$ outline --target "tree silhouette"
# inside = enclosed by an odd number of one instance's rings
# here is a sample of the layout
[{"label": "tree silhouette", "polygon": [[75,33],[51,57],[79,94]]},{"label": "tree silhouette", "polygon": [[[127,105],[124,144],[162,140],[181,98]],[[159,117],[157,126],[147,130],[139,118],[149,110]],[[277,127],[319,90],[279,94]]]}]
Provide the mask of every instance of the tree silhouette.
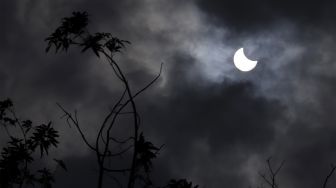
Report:
[{"label": "tree silhouette", "polygon": [[[34,156],[35,153],[39,153],[40,159],[44,158],[49,155],[47,154],[51,147],[57,147],[58,143],[58,132],[51,126],[51,122],[35,126],[31,120],[22,120],[18,118],[15,112],[13,104],[9,98],[0,102],[0,124],[5,130],[9,139],[7,146],[2,149],[0,161],[0,188],[22,187],[35,186],[33,185],[38,184],[45,188],[49,188],[54,180],[53,173],[50,169],[46,168],[34,170],[34,162],[37,163],[38,161]],[[63,169],[66,169],[64,162],[62,160],[54,159]]]},{"label": "tree silhouette", "polygon": [[[99,171],[97,182],[97,187],[102,188],[105,173],[117,173],[128,174],[127,187],[131,188],[135,187],[136,183],[144,187],[153,187],[149,174],[152,168],[152,161],[157,155],[162,146],[158,148],[145,138],[144,134],[140,130],[139,125],[140,119],[134,99],[148,88],[161,76],[162,64],[158,75],[140,90],[133,93],[125,75],[118,64],[114,61],[113,56],[124,48],[129,42],[125,40],[121,40],[108,33],[89,33],[87,28],[88,22],[88,14],[85,12],[74,12],[71,17],[63,18],[60,26],[49,37],[45,39],[48,43],[46,50],[47,53],[54,46],[56,52],[67,51],[70,46],[80,46],[83,53],[89,49],[98,57],[102,56],[107,59],[112,71],[124,86],[124,90],[104,119],[98,130],[96,139],[92,142],[88,140],[81,128],[78,119],[76,111],[72,114],[61,106],[63,105],[57,104],[63,112],[68,124],[74,124],[85,144],[96,154]],[[59,134],[52,126],[51,122],[46,124],[36,125],[30,120],[22,120],[17,117],[11,99],[0,101],[0,123],[7,134],[9,140],[6,146],[2,149],[0,161],[0,188],[24,187],[35,186],[37,184],[44,188],[51,188],[54,181],[54,172],[46,167],[38,168],[33,164],[38,162],[38,156],[41,160],[49,156],[49,150],[53,147],[57,147]],[[116,125],[116,120],[123,115],[131,115],[133,118],[133,130],[129,136],[125,138],[116,138],[112,136],[112,130]],[[132,154],[130,165],[126,168],[118,169],[111,168],[108,162],[115,158],[120,157],[130,153]],[[184,179],[179,180],[171,180],[165,188],[198,188]],[[58,159],[53,159],[63,170],[67,171],[67,167],[63,161]],[[118,185],[122,186],[118,179],[114,178]],[[115,149],[114,145],[118,145],[117,149]],[[131,111],[125,111],[129,109],[130,107]]]},{"label": "tree silhouette", "polygon": [[[102,188],[105,173],[117,173],[128,174],[127,188],[133,188],[136,181],[145,186],[151,186],[152,184],[149,175],[152,165],[152,161],[157,155],[161,147],[156,147],[149,141],[145,139],[144,134],[140,131],[139,124],[140,118],[138,113],[136,104],[134,99],[154,83],[159,78],[162,68],[162,64],[158,75],[140,90],[136,91],[132,91],[128,81],[120,66],[114,59],[114,55],[124,49],[126,45],[131,43],[128,41],[113,37],[111,33],[97,32],[92,35],[87,28],[88,22],[88,12],[73,12],[72,16],[63,18],[60,25],[46,40],[48,43],[46,50],[47,53],[54,46],[55,52],[66,51],[72,46],[80,47],[83,53],[90,49],[98,58],[102,57],[106,59],[114,74],[122,84],[124,88],[118,99],[105,117],[102,124],[98,125],[98,129],[95,141],[90,141],[82,130],[79,123],[76,111],[71,113],[58,103],[59,108],[63,111],[68,124],[76,127],[86,145],[95,153],[99,170],[97,185],[98,188]],[[131,115],[133,119],[133,130],[130,135],[124,138],[116,138],[112,136],[112,132],[116,125],[116,120],[122,115]],[[126,155],[132,153],[130,166],[119,169],[109,167],[110,161],[118,157]],[[114,178],[114,179],[120,186],[121,184],[118,179]],[[118,145],[119,149],[115,149],[114,145]]]},{"label": "tree silhouette", "polygon": [[[285,162],[284,160],[280,163],[278,167],[276,169],[272,164],[272,157],[270,157],[266,160],[267,166],[267,173],[263,173],[259,172],[259,175],[268,186],[268,187],[273,188],[279,188],[279,185],[277,180],[277,176],[282,168]],[[336,169],[336,166],[332,164],[331,163],[331,168],[328,174],[325,178],[322,188],[327,188],[328,183],[331,177],[334,173]],[[257,188],[264,188],[263,183],[262,185]]]}]

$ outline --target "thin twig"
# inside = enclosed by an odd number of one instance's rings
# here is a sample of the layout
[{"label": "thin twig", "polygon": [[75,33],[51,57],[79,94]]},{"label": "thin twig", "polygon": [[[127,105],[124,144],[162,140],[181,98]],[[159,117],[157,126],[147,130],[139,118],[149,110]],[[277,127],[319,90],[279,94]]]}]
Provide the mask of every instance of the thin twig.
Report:
[{"label": "thin twig", "polygon": [[58,103],[56,103],[59,108],[66,114],[68,118],[67,117],[67,121],[68,119],[72,121],[72,122],[76,127],[80,134],[83,140],[89,148],[95,151],[97,150],[87,141],[87,140],[84,134],[79,126],[78,122],[73,118],[71,114],[67,111]]},{"label": "thin twig", "polygon": [[330,178],[333,174],[336,168],[336,166],[332,164],[331,167],[331,169],[328,175],[327,175],[325,180],[323,184],[323,188],[326,188],[327,186],[327,184]]}]

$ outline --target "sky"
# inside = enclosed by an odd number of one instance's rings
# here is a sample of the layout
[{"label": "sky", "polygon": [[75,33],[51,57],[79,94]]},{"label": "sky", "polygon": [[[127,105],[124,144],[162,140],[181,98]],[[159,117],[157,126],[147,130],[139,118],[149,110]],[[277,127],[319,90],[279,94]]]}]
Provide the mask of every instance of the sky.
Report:
[{"label": "sky", "polygon": [[[77,48],[61,54],[45,53],[46,43],[44,39],[56,29],[62,18],[71,15],[71,11],[87,11],[90,16],[90,31],[110,32],[117,37],[131,42],[127,49],[116,57],[127,76],[133,89],[141,88],[159,73],[160,63],[164,63],[161,78],[136,100],[141,118],[141,128],[150,140],[157,145],[166,144],[154,162],[153,181],[162,186],[171,178],[185,178],[205,188],[233,187],[237,188],[256,187],[263,183],[258,173],[267,172],[266,160],[271,156],[275,166],[284,160],[286,161],[278,176],[279,187],[294,188],[322,187],[324,179],[330,170],[330,165],[336,162],[336,132],[335,119],[336,104],[334,97],[336,92],[335,35],[336,2],[331,0],[286,0],[278,1],[256,0],[243,1],[231,0],[172,0],[168,1],[160,0],[99,0],[95,1],[83,0],[13,0],[0,2],[0,99],[10,97],[14,102],[18,113],[23,117],[30,117],[37,122],[53,121],[56,129],[60,131],[60,145],[54,155],[68,163],[69,173],[57,173],[56,187],[92,187],[95,183],[95,160],[83,143],[78,133],[67,126],[56,103],[62,103],[68,110],[77,109],[84,130],[89,138],[94,139],[93,132],[122,89],[106,64],[92,53],[81,54]],[[233,60],[234,51],[242,47],[249,58],[259,61],[257,67],[249,72],[241,72],[234,67]],[[330,179],[330,187],[336,186],[336,178]],[[5,144],[3,134],[1,140]]]}]

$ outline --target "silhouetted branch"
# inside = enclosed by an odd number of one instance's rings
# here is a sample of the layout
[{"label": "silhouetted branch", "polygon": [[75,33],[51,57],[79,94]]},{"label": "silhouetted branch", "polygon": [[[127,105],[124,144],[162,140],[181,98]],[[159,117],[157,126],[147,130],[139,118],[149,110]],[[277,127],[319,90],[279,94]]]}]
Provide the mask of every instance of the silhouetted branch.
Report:
[{"label": "silhouetted branch", "polygon": [[134,98],[150,87],[150,86],[156,82],[161,75],[163,66],[163,63],[161,63],[159,72],[156,77],[145,86],[141,89],[134,94],[136,95],[133,95],[133,99]]},{"label": "silhouetted branch", "polygon": [[94,151],[96,151],[96,147],[95,149],[87,140],[79,125],[77,118],[76,116],[75,120],[72,115],[67,111],[58,103],[56,103],[59,108],[63,111],[67,118],[67,120],[71,120],[71,121],[75,126],[79,132],[83,140],[88,147]]},{"label": "silhouetted branch", "polygon": [[323,188],[326,188],[327,186],[327,184],[330,178],[333,174],[336,168],[336,166],[332,164],[331,167],[331,169],[328,175],[327,175],[323,184]]},{"label": "silhouetted branch", "polygon": [[276,181],[276,177],[279,172],[283,166],[285,162],[286,161],[282,161],[280,165],[275,169],[273,167],[271,163],[271,159],[273,158],[269,157],[266,161],[267,161],[267,165],[269,174],[269,177],[266,176],[266,174],[263,174],[259,172],[259,174],[268,185],[272,188],[278,188],[278,185]]},{"label": "silhouetted branch", "polygon": [[129,146],[128,147],[124,149],[119,152],[115,153],[109,153],[109,152],[105,155],[111,157],[117,156],[120,156],[127,152],[128,151],[135,146],[131,145]]},{"label": "silhouetted branch", "polygon": [[115,104],[108,114],[105,118],[101,126],[96,139],[96,147],[99,151],[99,139],[101,138],[104,144],[105,143],[106,145],[106,141],[102,135],[103,129],[105,128],[106,124],[115,111],[116,108],[121,105],[121,103],[124,98],[126,93],[126,89],[125,88],[121,96],[117,102]]}]

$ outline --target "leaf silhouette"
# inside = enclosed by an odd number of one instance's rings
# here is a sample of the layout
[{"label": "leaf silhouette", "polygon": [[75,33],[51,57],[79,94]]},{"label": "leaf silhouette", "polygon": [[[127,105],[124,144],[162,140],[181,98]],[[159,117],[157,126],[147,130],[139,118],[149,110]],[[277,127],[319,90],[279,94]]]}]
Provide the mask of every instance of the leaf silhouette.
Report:
[{"label": "leaf silhouette", "polygon": [[99,52],[103,51],[102,45],[103,46],[100,42],[104,39],[105,35],[100,34],[102,33],[97,33],[94,35],[90,35],[86,38],[84,40],[83,44],[80,45],[83,46],[83,49],[80,51],[84,52],[88,49],[91,48],[94,53],[99,57]]},{"label": "leaf silhouette", "polygon": [[49,122],[48,125],[43,124],[39,126],[36,127],[32,137],[31,137],[33,145],[31,146],[34,148],[39,147],[41,156],[42,157],[45,151],[48,154],[49,147],[52,145],[56,148],[58,143],[57,139],[59,136],[56,130],[54,130],[51,126],[51,122]]},{"label": "leaf silhouette", "polygon": [[137,142],[137,150],[138,154],[137,161],[138,167],[143,166],[146,173],[148,173],[149,172],[152,165],[152,164],[151,160],[155,158],[156,158],[156,152],[160,149],[156,147],[150,142],[145,140],[143,133],[141,133]]},{"label": "leaf silhouette", "polygon": [[33,161],[33,159],[29,151],[25,146],[22,139],[17,138],[13,137],[10,137],[10,141],[8,142],[8,146],[4,148],[3,149],[1,153],[0,166],[0,185],[5,185],[10,183],[11,182],[18,182],[23,173],[26,173],[26,171],[22,171],[21,168],[21,164],[25,163],[29,163]]},{"label": "leaf silhouette", "polygon": [[167,188],[198,188],[198,185],[194,186],[193,187],[192,182],[189,182],[185,179],[181,179],[177,180],[174,179],[170,180],[170,181],[167,186]]},{"label": "leaf silhouette", "polygon": [[15,120],[7,116],[7,114],[13,106],[13,104],[11,100],[9,99],[5,99],[7,100],[0,101],[0,121],[4,121],[4,123],[6,123],[15,124]]},{"label": "leaf silhouette", "polygon": [[108,40],[104,45],[111,53],[120,52],[121,49],[124,48],[126,43],[129,44],[130,44],[130,42],[125,40],[121,40],[115,37],[110,37],[112,38]]},{"label": "leaf silhouette", "polygon": [[72,17],[62,19],[62,24],[61,28],[62,28],[66,31],[73,34],[78,35],[84,32],[84,28],[87,26],[88,22],[88,13],[84,11],[85,12],[74,12],[72,13]]},{"label": "leaf silhouette", "polygon": [[[57,147],[58,141],[57,142],[58,132],[51,127],[51,121],[47,125],[43,124],[34,128],[31,120],[21,120],[16,117],[12,101],[9,99],[0,102],[0,123],[6,127],[8,125],[12,125],[20,129],[15,136],[11,135],[11,132],[7,132],[9,141],[8,141],[6,146],[2,148],[0,158],[0,187],[18,187],[35,186],[35,183],[39,183],[44,187],[51,187],[51,184],[49,180],[53,180],[52,174],[48,174],[46,170],[39,171],[40,176],[39,179],[36,173],[37,172],[30,167],[35,160],[33,157],[37,147],[40,147],[41,157],[44,153],[48,153],[48,149],[52,146]],[[60,167],[64,167],[61,163]]]},{"label": "leaf silhouette", "polygon": [[29,132],[32,127],[32,121],[30,120],[25,120],[23,121],[22,122],[22,126],[25,130],[25,133]]},{"label": "leaf silhouette", "polygon": [[49,51],[52,46],[55,46],[55,50],[56,54],[60,49],[67,51],[70,45],[74,43],[73,39],[79,36],[85,32],[85,29],[88,23],[88,13],[86,12],[73,12],[71,17],[67,17],[62,19],[62,21],[61,26],[56,29],[50,36],[45,39],[48,43],[47,47],[46,48],[46,52],[50,52]]}]

